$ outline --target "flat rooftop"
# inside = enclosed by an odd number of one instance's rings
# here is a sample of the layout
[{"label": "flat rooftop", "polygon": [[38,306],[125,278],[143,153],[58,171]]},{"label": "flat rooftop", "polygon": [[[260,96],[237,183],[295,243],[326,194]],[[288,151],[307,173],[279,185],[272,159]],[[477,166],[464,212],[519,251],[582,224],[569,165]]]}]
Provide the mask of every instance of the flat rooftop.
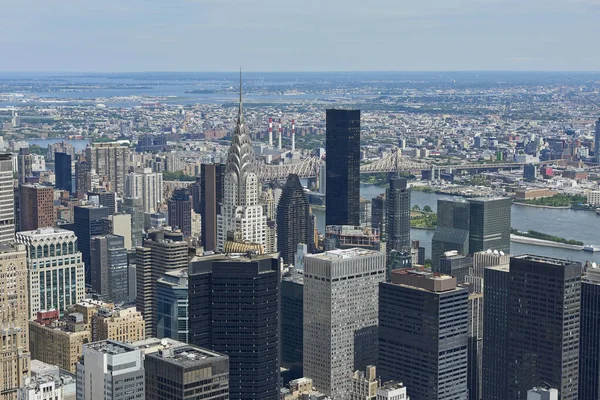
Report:
[{"label": "flat rooftop", "polygon": [[313,255],[306,255],[306,257],[333,260],[362,257],[377,255],[381,255],[382,253],[378,251],[359,248],[352,248],[350,249],[339,249],[327,251],[325,253],[321,253]]},{"label": "flat rooftop", "polygon": [[525,260],[540,263],[548,264],[558,266],[568,266],[573,264],[577,261],[549,257],[527,254],[523,254],[525,255],[513,256],[512,258],[521,260]]},{"label": "flat rooftop", "polygon": [[192,366],[201,364],[214,359],[223,358],[227,356],[202,348],[187,344],[182,344],[178,346],[166,346],[158,350],[158,352],[146,355],[149,357],[155,357],[160,358],[173,364],[186,367],[187,366]]},{"label": "flat rooftop", "polygon": [[99,352],[112,355],[125,354],[123,353],[131,352],[137,350],[136,348],[130,345],[123,343],[115,341],[108,340],[104,341],[90,343],[84,346],[93,349]]},{"label": "flat rooftop", "polygon": [[16,235],[19,236],[27,236],[39,238],[40,237],[46,237],[64,235],[74,236],[75,235],[73,231],[68,230],[60,228],[48,227],[40,228],[34,230],[17,232]]}]

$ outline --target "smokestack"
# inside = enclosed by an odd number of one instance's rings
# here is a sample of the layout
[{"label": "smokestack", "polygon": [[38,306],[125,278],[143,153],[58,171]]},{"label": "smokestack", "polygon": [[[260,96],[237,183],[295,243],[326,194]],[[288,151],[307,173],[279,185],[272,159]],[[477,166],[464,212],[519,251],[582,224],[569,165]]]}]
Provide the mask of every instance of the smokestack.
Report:
[{"label": "smokestack", "polygon": [[294,152],[295,150],[295,121],[296,120],[292,119],[292,125],[291,142],[291,151]]},{"label": "smokestack", "polygon": [[272,119],[270,116],[269,120],[268,137],[268,142],[270,147],[274,146],[273,145],[273,126]]},{"label": "smokestack", "polygon": [[281,150],[282,148],[282,126],[281,117],[279,120],[279,124],[278,141],[278,149]]}]

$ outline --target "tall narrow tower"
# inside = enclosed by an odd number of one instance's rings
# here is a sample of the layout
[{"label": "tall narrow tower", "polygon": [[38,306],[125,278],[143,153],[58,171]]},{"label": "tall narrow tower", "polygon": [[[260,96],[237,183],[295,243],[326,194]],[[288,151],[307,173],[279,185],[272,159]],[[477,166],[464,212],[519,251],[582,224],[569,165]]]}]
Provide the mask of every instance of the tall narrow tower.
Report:
[{"label": "tall narrow tower", "polygon": [[271,116],[269,119],[269,129],[268,133],[269,147],[272,147],[273,145],[273,124]]},{"label": "tall narrow tower", "polygon": [[282,148],[282,122],[280,117],[279,121],[278,136],[278,149],[281,150]]},{"label": "tall narrow tower", "polygon": [[243,115],[241,73],[240,71],[240,98],[238,118],[234,132],[231,145],[228,152],[223,188],[223,202],[220,213],[217,217],[217,239],[216,250],[222,252],[226,251],[226,242],[249,243],[264,246],[265,242],[266,218],[263,214],[263,209],[259,202],[260,183],[256,169],[255,154],[252,146],[248,128]]},{"label": "tall narrow tower", "polygon": [[294,152],[295,150],[295,121],[296,120],[292,119],[291,142],[291,151]]}]

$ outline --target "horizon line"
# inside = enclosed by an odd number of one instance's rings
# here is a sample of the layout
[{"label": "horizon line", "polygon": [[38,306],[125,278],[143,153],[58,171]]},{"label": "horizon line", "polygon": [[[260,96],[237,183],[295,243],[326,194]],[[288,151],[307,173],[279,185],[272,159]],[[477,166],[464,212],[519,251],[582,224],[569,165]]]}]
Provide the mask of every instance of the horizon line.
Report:
[{"label": "horizon line", "polygon": [[[443,70],[438,70],[244,70],[244,73],[600,73],[600,70],[546,70],[526,69],[522,70],[502,69],[465,70],[455,69]],[[130,73],[134,74],[147,73],[201,73],[230,74],[234,73],[239,74],[239,70],[223,70],[219,71],[215,70],[140,70],[103,71],[85,70],[52,70],[48,71],[42,70],[14,71],[8,70],[0,70],[0,74],[63,74],[67,73],[84,74],[125,74]]]}]

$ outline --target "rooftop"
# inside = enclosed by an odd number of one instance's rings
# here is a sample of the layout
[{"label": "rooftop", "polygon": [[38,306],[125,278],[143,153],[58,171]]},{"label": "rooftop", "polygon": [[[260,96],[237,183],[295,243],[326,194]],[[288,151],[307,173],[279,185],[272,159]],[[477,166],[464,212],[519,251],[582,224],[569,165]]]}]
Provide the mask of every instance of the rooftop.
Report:
[{"label": "rooftop", "polygon": [[45,227],[43,228],[39,228],[35,230],[18,232],[15,234],[18,236],[23,236],[39,238],[40,237],[47,237],[63,235],[74,236],[74,232],[69,230],[59,228],[49,227]]},{"label": "rooftop", "polygon": [[137,350],[137,348],[131,345],[115,341],[109,340],[95,342],[85,345],[87,348],[95,350],[95,351],[111,355],[115,355],[122,354],[133,351]]},{"label": "rooftop", "polygon": [[349,249],[339,249],[327,251],[323,253],[312,255],[306,255],[306,257],[334,260],[341,259],[361,257],[371,256],[376,255],[381,255],[382,253],[378,251],[358,248],[353,248]]},{"label": "rooftop", "polygon": [[516,256],[511,257],[514,259],[524,260],[552,265],[559,266],[569,266],[575,263],[575,261],[563,259],[554,258],[528,254]]}]

